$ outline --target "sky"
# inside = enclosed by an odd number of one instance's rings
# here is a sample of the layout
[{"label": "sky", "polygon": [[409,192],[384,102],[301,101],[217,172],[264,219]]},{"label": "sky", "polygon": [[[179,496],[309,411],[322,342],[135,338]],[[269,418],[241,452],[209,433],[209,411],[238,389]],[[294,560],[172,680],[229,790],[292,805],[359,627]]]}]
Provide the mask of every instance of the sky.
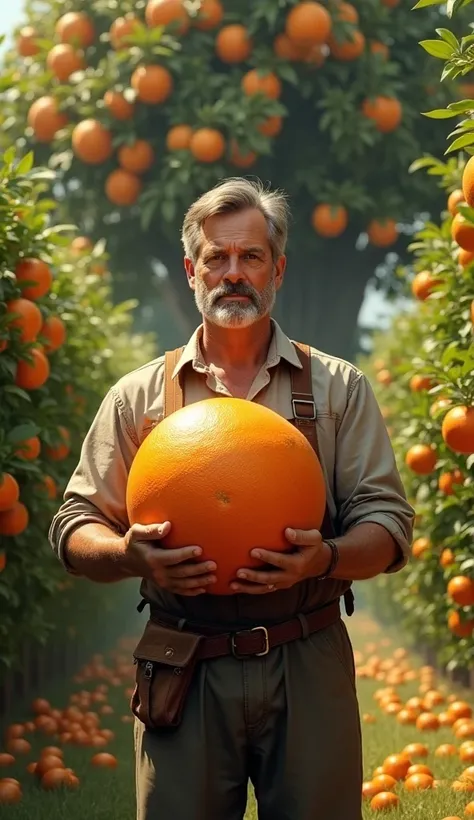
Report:
[{"label": "sky", "polygon": [[[359,318],[362,325],[369,325],[386,326],[388,318],[393,314],[394,308],[385,302],[383,298],[378,294],[374,292],[367,293]],[[22,20],[23,14],[23,0],[0,0],[0,33],[6,35],[9,41],[11,32],[16,25]],[[0,54],[5,47],[6,43],[0,46]]]}]

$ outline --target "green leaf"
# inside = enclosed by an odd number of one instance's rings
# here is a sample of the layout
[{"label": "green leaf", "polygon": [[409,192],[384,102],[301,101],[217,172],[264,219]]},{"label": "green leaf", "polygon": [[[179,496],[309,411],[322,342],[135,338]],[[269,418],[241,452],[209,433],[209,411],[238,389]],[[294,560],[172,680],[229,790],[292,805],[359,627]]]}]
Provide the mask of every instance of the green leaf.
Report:
[{"label": "green leaf", "polygon": [[32,151],[30,151],[22,158],[16,167],[16,173],[19,175],[26,174],[32,169],[34,160],[34,156]]},{"label": "green leaf", "polygon": [[444,4],[445,0],[418,0],[417,4],[411,9],[414,10],[429,7],[429,6],[440,5]]},{"label": "green leaf", "polygon": [[452,143],[445,152],[445,155],[449,153],[474,144],[474,133],[468,133],[461,136]]},{"label": "green leaf", "polygon": [[452,56],[453,51],[452,47],[445,42],[438,40],[423,40],[419,43],[427,53],[434,57],[447,60]]},{"label": "green leaf", "polygon": [[446,119],[454,117],[459,115],[458,112],[447,109],[437,109],[427,112],[421,112],[423,116],[435,119]]},{"label": "green leaf", "polygon": [[437,28],[436,33],[446,42],[454,49],[459,49],[459,42],[456,37],[449,29],[443,28]]},{"label": "green leaf", "polygon": [[37,425],[33,423],[27,423],[12,428],[8,433],[6,439],[9,442],[15,444],[23,441],[37,435],[39,429]]}]

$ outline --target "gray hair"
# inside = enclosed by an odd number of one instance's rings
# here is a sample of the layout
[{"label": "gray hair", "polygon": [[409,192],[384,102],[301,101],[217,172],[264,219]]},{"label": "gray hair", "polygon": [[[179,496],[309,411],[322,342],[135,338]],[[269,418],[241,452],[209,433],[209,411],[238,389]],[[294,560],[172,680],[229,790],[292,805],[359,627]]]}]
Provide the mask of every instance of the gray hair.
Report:
[{"label": "gray hair", "polygon": [[268,235],[274,261],[285,253],[288,235],[289,209],[285,193],[279,190],[273,191],[266,189],[260,180],[252,181],[242,177],[232,177],[221,182],[198,198],[189,208],[184,219],[181,238],[186,256],[195,264],[199,255],[201,240],[201,228],[206,219],[212,216],[253,208],[261,211],[265,218],[268,226]]}]

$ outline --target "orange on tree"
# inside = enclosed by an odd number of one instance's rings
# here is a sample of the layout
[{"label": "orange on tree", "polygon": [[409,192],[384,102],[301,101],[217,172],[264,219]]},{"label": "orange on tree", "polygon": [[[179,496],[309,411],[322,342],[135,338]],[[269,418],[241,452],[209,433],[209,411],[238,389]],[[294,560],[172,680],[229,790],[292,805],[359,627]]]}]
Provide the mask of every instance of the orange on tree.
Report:
[{"label": "orange on tree", "polygon": [[166,136],[166,146],[169,151],[187,150],[190,147],[191,139],[193,135],[193,129],[190,125],[182,124],[171,127]]},{"label": "orange on tree", "polygon": [[241,152],[236,141],[232,139],[230,146],[230,158],[233,165],[240,168],[248,168],[255,164],[257,158],[257,154],[251,151],[244,153]]},{"label": "orange on tree", "polygon": [[103,97],[105,106],[109,112],[115,119],[123,121],[132,119],[135,112],[135,106],[127,100],[123,93],[109,89]]},{"label": "orange on tree", "polygon": [[[17,500],[11,508],[0,513],[0,535],[9,536],[18,536],[26,530],[29,522],[29,515],[26,506],[21,502]],[[9,745],[7,751],[13,754],[20,753],[25,750],[24,747],[20,746],[18,741],[15,745],[12,741]]]},{"label": "orange on tree", "polygon": [[201,0],[198,17],[195,23],[196,28],[200,30],[207,31],[217,28],[222,22],[224,15],[224,9],[220,0]]},{"label": "orange on tree", "polygon": [[37,55],[40,50],[39,46],[37,43],[38,36],[37,32],[33,26],[24,26],[19,33],[16,42],[16,46],[19,54],[23,57],[31,57]]},{"label": "orange on tree", "polygon": [[36,390],[43,386],[48,379],[50,374],[50,367],[49,362],[43,351],[37,348],[33,348],[28,354],[31,359],[31,361],[25,359],[18,362],[16,371],[15,384],[19,387],[25,390]]},{"label": "orange on tree", "polygon": [[184,34],[188,31],[190,23],[189,16],[184,5],[183,0],[149,0],[146,6],[145,15],[147,24],[151,27],[166,26],[172,25],[179,34]]},{"label": "orange on tree", "polygon": [[442,553],[440,557],[440,565],[444,568],[451,566],[455,561],[455,557],[453,551],[449,548],[445,548]]},{"label": "orange on tree", "polygon": [[9,472],[0,473],[0,512],[6,511],[10,509],[18,502],[20,495],[20,489],[17,480]]},{"label": "orange on tree", "polygon": [[398,235],[397,222],[393,219],[386,219],[382,220],[374,219],[368,224],[367,231],[369,241],[373,246],[382,248],[387,247],[393,244],[397,241]]},{"label": "orange on tree", "polygon": [[441,430],[443,439],[446,445],[454,452],[469,455],[474,454],[474,406],[457,405],[448,411],[443,420]]},{"label": "orange on tree", "polygon": [[450,472],[444,472],[440,474],[438,481],[438,489],[446,495],[452,495],[454,492],[454,485],[463,485],[465,478],[461,471],[457,469]]},{"label": "orange on tree", "polygon": [[69,44],[59,44],[52,47],[47,56],[47,66],[59,81],[66,82],[72,74],[83,69],[85,65],[83,58],[79,52]]},{"label": "orange on tree", "polygon": [[356,8],[351,4],[347,2],[339,2],[335,8],[335,15],[336,19],[341,21],[355,23],[353,24],[357,25],[359,21],[359,14]]},{"label": "orange on tree", "polygon": [[49,459],[55,461],[62,461],[69,455],[70,449],[70,433],[63,425],[58,428],[60,443],[56,445],[44,447],[46,454]]},{"label": "orange on tree", "polygon": [[231,64],[240,63],[248,59],[252,50],[252,41],[247,28],[242,24],[235,23],[227,25],[221,28],[216,38],[215,45],[216,53],[223,62]]},{"label": "orange on tree", "polygon": [[47,294],[51,287],[53,280],[51,269],[45,262],[40,259],[34,258],[24,258],[19,261],[15,268],[15,276],[18,283],[30,283],[22,288],[22,297],[33,301],[41,298]]},{"label": "orange on tree", "polygon": [[428,475],[433,472],[437,461],[437,453],[435,448],[431,446],[423,444],[419,444],[411,446],[405,455],[405,463],[412,471],[419,475]]},{"label": "orange on tree", "polygon": [[129,38],[133,36],[136,33],[139,20],[132,14],[130,14],[123,17],[116,18],[111,25],[109,32],[110,41],[113,48],[117,50],[121,50],[130,47]]},{"label": "orange on tree", "polygon": [[420,392],[429,390],[433,387],[433,383],[431,378],[427,376],[423,376],[416,373],[410,380],[410,389],[414,392]]},{"label": "orange on tree", "polygon": [[147,104],[158,104],[164,102],[172,93],[174,84],[172,76],[168,69],[161,65],[153,64],[138,66],[134,71],[131,77],[131,86],[135,90],[138,100]]},{"label": "orange on tree", "polygon": [[223,157],[226,149],[226,145],[225,138],[219,130],[212,128],[198,128],[193,134],[190,141],[189,148],[192,154],[198,161],[208,163],[215,162]]},{"label": "orange on tree", "polygon": [[462,607],[474,605],[474,581],[466,576],[459,575],[451,579],[448,584],[447,591],[448,596],[457,604]]},{"label": "orange on tree", "polygon": [[51,353],[59,349],[65,342],[67,337],[67,333],[65,325],[62,319],[58,316],[50,315],[45,321],[41,329],[40,334],[43,338],[44,349],[46,353]]},{"label": "orange on tree", "polygon": [[464,167],[462,179],[462,189],[465,200],[470,207],[474,207],[474,156],[471,156]]},{"label": "orange on tree", "polygon": [[381,384],[387,386],[392,383],[392,376],[390,371],[386,368],[381,368],[383,369],[379,370],[376,376],[376,380]]},{"label": "orange on tree", "polygon": [[426,537],[421,537],[416,539],[413,543],[412,548],[412,553],[415,558],[419,558],[431,549],[432,545],[430,539]]},{"label": "orange on tree", "polygon": [[347,209],[340,205],[333,205],[324,203],[315,207],[312,217],[312,223],[314,228],[319,235],[326,237],[336,237],[341,235],[347,227],[348,221]]},{"label": "orange on tree", "polygon": [[7,302],[7,314],[11,315],[15,314],[15,317],[8,321],[8,327],[11,329],[17,329],[20,331],[19,338],[24,343],[33,342],[40,331],[43,321],[42,315],[40,310],[36,304],[30,300],[21,297]]},{"label": "orange on tree", "polygon": [[337,39],[335,35],[331,35],[328,40],[331,55],[334,59],[345,62],[355,60],[363,54],[366,42],[364,34],[360,30],[356,29],[345,37],[342,41]]},{"label": "orange on tree", "polygon": [[93,247],[93,243],[88,237],[84,236],[77,236],[71,241],[70,248],[74,253],[81,254],[85,252],[89,252]]},{"label": "orange on tree", "polygon": [[256,94],[262,94],[271,99],[276,99],[280,97],[282,90],[282,84],[278,77],[273,72],[261,73],[257,69],[252,69],[243,76],[241,84],[244,93],[249,96]]},{"label": "orange on tree", "polygon": [[113,153],[112,136],[110,131],[97,120],[93,119],[86,119],[78,123],[73,130],[71,139],[73,150],[76,156],[85,163],[94,165],[103,163],[107,161]]},{"label": "orange on tree", "polygon": [[309,2],[300,2],[291,9],[286,18],[285,30],[287,35],[292,42],[298,45],[318,44],[327,42],[332,29],[332,21],[331,16],[326,8],[321,3],[308,1]]},{"label": "orange on tree", "polygon": [[259,132],[265,136],[270,137],[274,137],[278,135],[281,131],[283,126],[283,122],[282,117],[276,115],[271,117],[270,117],[261,124],[258,127]]},{"label": "orange on tree", "polygon": [[362,105],[362,111],[365,117],[373,121],[378,131],[382,133],[389,133],[398,128],[402,120],[403,113],[401,104],[399,100],[392,97],[378,96],[374,98],[367,98]]},{"label": "orange on tree", "polygon": [[474,224],[466,219],[461,213],[457,213],[453,219],[451,227],[451,237],[463,250],[473,252],[474,250]]},{"label": "orange on tree", "polygon": [[474,260],[474,251],[467,251],[460,247],[457,258],[460,265],[464,268],[471,264]]},{"label": "orange on tree", "polygon": [[16,456],[21,459],[30,461],[35,460],[39,456],[41,449],[41,442],[37,435],[18,443],[15,453]]},{"label": "orange on tree", "polygon": [[458,204],[465,201],[465,197],[463,191],[460,189],[456,189],[450,193],[447,202],[447,208],[450,214],[454,217],[458,210]]},{"label": "orange on tree", "polygon": [[140,178],[136,175],[123,169],[119,168],[111,172],[106,179],[105,187],[105,191],[108,198],[113,204],[121,206],[128,206],[134,204],[137,200],[140,194],[142,186]]},{"label": "orange on tree", "polygon": [[83,12],[69,12],[60,17],[55,26],[55,31],[62,43],[67,43],[73,46],[81,48],[85,48],[89,46],[94,42],[95,36],[95,31],[91,19]]},{"label": "orange on tree", "polygon": [[58,103],[54,97],[50,96],[44,96],[37,99],[31,106],[29,110],[27,120],[28,124],[33,130],[35,137],[39,142],[50,143],[55,137],[58,132],[68,124],[67,116],[59,110]]},{"label": "orange on tree", "polygon": [[126,143],[121,146],[118,151],[117,156],[119,163],[123,169],[136,174],[140,174],[145,172],[151,168],[155,159],[154,149],[148,141],[142,139],[138,139],[131,143]]},{"label": "orange on tree", "polygon": [[382,56],[384,60],[389,60],[390,52],[388,46],[384,43],[380,41],[375,40],[370,42],[369,47],[372,54],[378,54]]},{"label": "orange on tree", "polygon": [[412,293],[415,298],[421,301],[426,300],[431,294],[436,286],[441,283],[441,280],[435,277],[428,271],[421,271],[414,276],[411,287]]},{"label": "orange on tree", "polygon": [[[289,548],[284,533],[287,526],[308,528],[321,525],[325,504],[325,488],[319,461],[302,435],[284,419],[266,408],[243,399],[206,399],[185,407],[167,418],[149,434],[137,452],[129,473],[126,496],[127,509],[131,522],[176,521],[175,508],[189,492],[191,477],[186,467],[190,459],[198,459],[200,477],[198,487],[193,476],[192,514],[175,525],[163,544],[167,547],[198,542],[203,551],[202,559],[210,558],[218,563],[217,582],[211,590],[217,594],[231,594],[230,581],[235,580],[238,567],[260,565],[249,553],[255,544],[281,550]],[[255,480],[237,484],[228,481],[244,464]],[[175,444],[179,428],[179,447]],[[251,511],[258,508],[258,517]],[[214,520],[216,528],[208,526]]]}]

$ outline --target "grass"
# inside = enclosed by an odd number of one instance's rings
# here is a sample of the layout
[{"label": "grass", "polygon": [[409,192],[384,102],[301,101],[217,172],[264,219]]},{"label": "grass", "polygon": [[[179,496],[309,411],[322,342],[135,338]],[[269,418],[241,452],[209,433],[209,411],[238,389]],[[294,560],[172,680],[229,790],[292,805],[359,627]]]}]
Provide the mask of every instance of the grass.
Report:
[{"label": "grass", "polygon": [[[128,702],[123,686],[110,687],[108,702],[114,707],[114,714],[102,716],[101,727],[113,729],[115,737],[105,749],[118,757],[118,767],[114,770],[94,769],[89,760],[96,750],[68,745],[65,749],[64,760],[76,773],[80,780],[79,789],[72,791],[45,792],[39,788],[33,775],[26,772],[27,762],[37,759],[39,748],[57,741],[31,736],[32,749],[29,755],[18,757],[14,765],[1,771],[2,776],[16,777],[22,783],[23,797],[19,804],[0,807],[0,817],[15,820],[79,820],[90,817],[94,820],[131,820],[135,816],[133,754],[133,742],[130,724],[121,722],[120,717],[128,713]],[[375,767],[381,765],[387,755],[401,751],[409,742],[422,741],[430,747],[429,758],[420,762],[427,763],[432,769],[436,778],[447,783],[427,792],[407,793],[401,783],[395,790],[400,797],[400,807],[389,814],[394,820],[401,817],[405,820],[438,820],[457,815],[463,818],[465,807],[474,795],[454,792],[450,785],[468,764],[461,763],[458,757],[445,759],[434,757],[434,750],[442,743],[453,743],[459,747],[460,741],[454,739],[452,729],[444,728],[435,732],[421,733],[414,728],[399,725],[395,718],[382,713],[373,697],[375,690],[386,684],[359,678],[358,687],[361,714],[370,713],[376,717],[376,723],[363,725],[365,778],[369,779]],[[379,642],[385,636],[361,613],[347,623],[355,648],[363,652],[367,651],[367,640]],[[65,707],[70,693],[88,687],[84,684],[72,684],[65,689],[48,693],[53,706]],[[398,687],[403,700],[418,693],[419,682],[415,681]],[[251,796],[245,820],[257,820],[256,808]],[[375,816],[368,803],[364,803],[364,820]],[[393,651],[393,645],[376,649],[379,654]],[[20,715],[10,716],[12,720],[27,719],[27,711]],[[444,681],[440,681],[437,688],[449,690]]]}]

